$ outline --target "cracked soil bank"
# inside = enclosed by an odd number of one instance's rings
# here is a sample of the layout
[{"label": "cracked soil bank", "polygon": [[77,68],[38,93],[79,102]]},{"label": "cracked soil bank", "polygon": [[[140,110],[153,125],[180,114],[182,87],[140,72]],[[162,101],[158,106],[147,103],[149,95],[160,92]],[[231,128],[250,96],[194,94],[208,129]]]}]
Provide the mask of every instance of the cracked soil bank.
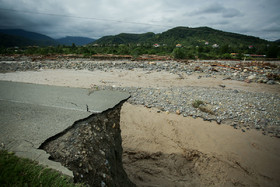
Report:
[{"label": "cracked soil bank", "polygon": [[51,156],[50,158],[55,161],[59,162],[73,172],[75,181],[87,184],[91,186],[135,186],[128,178],[123,168],[122,159],[122,141],[120,131],[120,113],[121,107],[124,101],[123,101],[113,108],[102,112],[102,113],[93,114],[86,119],[77,122],[71,127],[59,134],[49,139],[42,144],[39,148],[46,150]]}]

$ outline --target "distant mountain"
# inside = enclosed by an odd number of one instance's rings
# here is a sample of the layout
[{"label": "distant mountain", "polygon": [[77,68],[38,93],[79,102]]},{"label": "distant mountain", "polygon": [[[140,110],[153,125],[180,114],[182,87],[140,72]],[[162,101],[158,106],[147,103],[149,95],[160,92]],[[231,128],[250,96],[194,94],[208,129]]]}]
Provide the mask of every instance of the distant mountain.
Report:
[{"label": "distant mountain", "polygon": [[279,39],[273,42],[277,43],[280,43],[280,39]]},{"label": "distant mountain", "polygon": [[59,44],[70,46],[74,43],[75,45],[80,46],[85,45],[91,43],[95,41],[95,39],[84,37],[66,36],[68,37],[61,38],[56,40]]},{"label": "distant mountain", "polygon": [[[58,43],[53,39],[52,38],[45,35],[33,32],[26,31],[21,29],[6,29],[4,30],[0,30],[0,33],[5,35],[9,35],[10,39],[13,41],[19,40],[19,42],[16,46],[34,45],[43,46],[48,46],[57,45]],[[9,36],[2,36],[0,41],[2,42],[3,37],[6,38]]]},{"label": "distant mountain", "polygon": [[188,27],[176,27],[161,33],[157,34],[152,33],[138,34],[121,34],[113,36],[105,36],[95,41],[94,43],[99,44],[111,44],[134,43],[141,43],[139,44],[148,43],[155,43],[171,45],[175,45],[179,43],[185,46],[190,46],[205,45],[206,41],[211,45],[215,44],[222,45],[239,46],[243,45],[244,46],[253,45],[255,46],[263,44],[271,43],[265,40],[256,37],[239,34],[217,30],[207,27],[190,28]]},{"label": "distant mountain", "polygon": [[23,37],[9,35],[0,33],[0,47],[12,47],[19,46],[17,47],[24,46],[31,46],[36,44],[37,43],[33,41],[25,38]]},{"label": "distant mountain", "polygon": [[147,32],[149,33],[139,34],[133,34],[123,33],[113,36],[105,36],[95,41],[94,43],[99,44],[118,44],[135,43],[142,43],[151,39],[155,37],[155,34],[151,32]]}]

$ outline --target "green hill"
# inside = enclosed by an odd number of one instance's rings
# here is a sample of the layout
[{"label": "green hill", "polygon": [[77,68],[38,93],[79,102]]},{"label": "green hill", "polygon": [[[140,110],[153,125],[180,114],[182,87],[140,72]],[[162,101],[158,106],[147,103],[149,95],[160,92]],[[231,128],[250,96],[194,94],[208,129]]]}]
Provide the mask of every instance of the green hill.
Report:
[{"label": "green hill", "polygon": [[207,27],[190,28],[186,27],[178,27],[171,29],[158,35],[158,39],[157,37],[158,42],[161,42],[169,44],[173,44],[180,43],[184,45],[196,45],[205,44],[205,42],[209,42],[209,44],[228,45],[235,46],[239,46],[240,44],[247,45],[257,45],[265,43],[268,43],[268,41],[261,39],[256,37],[233,33],[217,30]]},{"label": "green hill", "polygon": [[35,42],[29,39],[22,37],[18,36],[14,36],[1,33],[0,34],[0,47],[13,47],[17,46],[18,47],[25,46],[29,46],[29,45],[31,46],[36,44]]},{"label": "green hill", "polygon": [[[9,37],[12,41],[20,41],[15,45],[18,46],[34,45],[41,46],[49,46],[58,45],[58,43],[53,39],[45,35],[33,32],[27,31],[20,29],[2,29],[1,31],[0,29],[1,37],[0,39],[1,43],[5,43],[1,41],[3,40],[7,40],[5,38]],[[6,43],[8,44],[3,46],[9,46],[12,44]],[[7,36],[3,37],[5,36],[3,35],[9,35]]]},{"label": "green hill", "polygon": [[92,43],[101,44],[120,44],[137,43],[144,43],[149,40],[153,38],[154,38],[155,34],[151,32],[147,32],[149,33],[139,34],[133,34],[123,33],[113,36],[105,36],[99,39]]},{"label": "green hill", "polygon": [[91,38],[86,37],[72,36],[67,36],[59,39],[56,39],[56,41],[60,44],[68,46],[71,46],[73,43],[78,46],[82,46],[93,42],[96,40]]},{"label": "green hill", "polygon": [[125,44],[129,43],[133,44],[138,43],[142,44],[145,43],[155,43],[171,45],[175,45],[179,43],[185,46],[196,46],[205,45],[205,41],[209,43],[209,45],[217,44],[221,46],[224,45],[229,45],[233,47],[246,46],[251,45],[256,46],[271,43],[271,42],[252,36],[250,36],[217,30],[207,27],[190,28],[188,27],[176,27],[161,33],[157,34],[152,33],[138,34],[126,34],[124,33],[113,36],[106,36],[99,39],[93,43],[100,44]]}]

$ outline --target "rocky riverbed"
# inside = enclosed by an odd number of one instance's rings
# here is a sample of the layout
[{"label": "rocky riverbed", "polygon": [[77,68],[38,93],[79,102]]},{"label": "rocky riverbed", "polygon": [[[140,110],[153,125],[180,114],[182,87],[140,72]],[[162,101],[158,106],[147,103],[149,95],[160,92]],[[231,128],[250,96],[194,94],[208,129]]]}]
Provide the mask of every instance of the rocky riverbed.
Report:
[{"label": "rocky riverbed", "polygon": [[[163,87],[155,85],[158,83],[154,81],[154,86],[145,87],[139,86],[118,86],[108,84],[104,81],[97,85],[91,85],[89,92],[98,89],[109,89],[126,91],[131,94],[130,103],[138,105],[143,105],[149,108],[154,107],[158,109],[158,112],[173,113],[184,116],[200,117],[208,121],[215,121],[219,124],[227,124],[232,126],[245,132],[253,128],[263,131],[263,134],[269,134],[273,136],[280,137],[280,97],[279,92],[269,93],[264,90],[261,92],[253,92],[245,90],[233,89],[226,89],[226,86],[222,84],[217,87],[200,87],[196,85],[189,86],[171,85]],[[30,58],[26,57],[18,59],[11,59],[11,57],[1,57],[0,72],[4,73],[18,71],[38,71],[48,69],[64,69],[83,70],[109,72],[118,69],[125,71],[132,72],[142,71],[148,74],[155,72],[167,72],[176,76],[183,81],[189,76],[195,76],[198,82],[206,79],[220,77],[224,80],[235,80],[249,83],[259,83],[255,85],[275,85],[279,91],[280,62],[258,62],[224,61],[187,61],[183,62],[169,61],[145,61],[141,62],[133,61],[96,61],[88,59],[68,59],[52,60],[34,61]],[[194,106],[198,102],[200,106]]]},{"label": "rocky riverbed", "polygon": [[201,75],[197,77],[199,79],[205,77],[214,77],[218,75],[224,76],[224,79],[231,80],[245,81],[249,83],[254,82],[270,84],[279,84],[280,78],[280,62],[274,62],[238,61],[192,61],[194,60],[180,62],[172,61],[144,61],[140,62],[136,61],[95,61],[88,59],[65,59],[34,61],[30,58],[24,57],[17,59],[10,57],[1,56],[0,59],[1,64],[0,71],[1,73],[17,71],[24,71],[44,69],[58,69],[62,68],[79,70],[86,69],[92,71],[97,70],[108,71],[111,69],[115,69],[132,70],[136,68],[148,71],[158,71],[156,72],[167,71],[176,74],[184,74],[191,75],[194,73],[203,73],[206,75]]},{"label": "rocky riverbed", "polygon": [[[279,137],[280,133],[280,114],[279,110],[280,102],[280,98],[278,94],[255,93],[233,90],[225,90],[206,88],[186,87],[188,88],[173,88],[169,89],[165,88],[161,89],[153,88],[133,88],[112,88],[119,90],[128,91],[132,96],[129,100],[130,103],[139,105],[143,105],[149,108],[154,107],[159,109],[158,112],[164,112],[168,114],[170,112],[186,117],[191,116],[195,118],[200,117],[208,121],[215,121],[219,124],[228,124],[232,126],[236,129],[240,129],[244,132],[253,128],[263,131],[263,134],[270,134]],[[196,101],[203,101],[203,107],[197,108],[193,106]]]},{"label": "rocky riverbed", "polygon": [[[280,186],[279,168],[280,106],[279,62],[201,61],[129,61],[97,61],[93,59],[63,58],[48,59],[27,57],[10,57],[0,56],[0,80],[85,88],[89,95],[97,90],[108,89],[129,92],[132,97],[121,107],[120,122],[124,168],[130,180],[138,186]],[[98,136],[91,139],[89,128],[95,128],[95,124],[87,124],[81,128],[81,136],[78,132],[76,127],[69,131],[70,137],[65,134],[44,147],[53,154],[53,158],[67,165],[78,169],[73,169],[75,175],[82,181],[87,177],[92,184],[102,185],[105,179],[110,183],[110,178],[104,178],[107,171],[103,166],[94,174],[100,174],[102,180],[92,180],[93,171],[83,165],[80,161],[92,160],[93,151],[85,151],[82,145],[92,145],[92,142],[99,143]],[[75,162],[75,157],[64,155],[72,150],[76,145],[79,162]]]}]

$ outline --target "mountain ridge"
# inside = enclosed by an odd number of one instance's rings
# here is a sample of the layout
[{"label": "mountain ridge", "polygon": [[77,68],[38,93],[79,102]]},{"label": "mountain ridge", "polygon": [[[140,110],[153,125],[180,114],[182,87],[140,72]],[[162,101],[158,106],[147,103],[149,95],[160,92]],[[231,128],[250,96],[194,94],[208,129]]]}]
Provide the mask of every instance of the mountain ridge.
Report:
[{"label": "mountain ridge", "polygon": [[74,43],[78,46],[85,45],[94,41],[96,40],[91,38],[86,37],[74,36],[67,36],[62,38],[56,39],[54,39],[46,35],[39,33],[28,31],[21,29],[0,29],[0,46],[5,47],[12,47],[16,46],[20,47],[25,46],[35,46],[33,45],[40,46],[48,46],[67,45],[71,45]]},{"label": "mountain ridge", "polygon": [[1,46],[22,46],[35,45],[42,46],[71,45],[74,43],[79,46],[81,45],[104,44],[106,45],[111,44],[141,44],[152,45],[156,43],[169,45],[174,46],[179,43],[185,46],[189,46],[214,45],[214,44],[232,46],[236,47],[253,46],[267,45],[273,43],[279,43],[279,40],[273,42],[269,41],[253,36],[249,36],[242,34],[227,32],[215,29],[208,27],[198,27],[194,28],[181,26],[178,26],[165,31],[161,33],[156,34],[152,32],[148,32],[140,34],[128,33],[122,33],[115,35],[104,36],[97,40],[90,38],[86,37],[74,36],[68,36],[58,39],[54,39],[48,36],[38,33],[34,32],[26,31],[22,29],[0,29],[0,36]]},{"label": "mountain ridge", "polygon": [[[192,46],[203,45],[207,42],[212,45],[214,44],[235,46],[244,45],[255,45],[268,44],[272,42],[253,36],[249,36],[242,34],[235,33],[218,30],[208,27],[198,27],[194,28],[179,26],[170,29],[161,33],[156,34],[151,32],[148,36],[147,33],[140,34],[126,33],[122,33],[117,35],[109,36],[105,36],[92,43],[95,44],[135,44],[139,43],[142,44],[147,43],[152,44],[157,43],[171,45],[175,45],[179,43],[186,46]],[[140,37],[144,35],[147,37]]]},{"label": "mountain ridge", "polygon": [[[15,36],[16,37],[15,39],[21,40],[25,40],[28,46],[29,45],[37,45],[42,46],[57,45],[57,43],[54,39],[50,37],[39,33],[28,31],[21,29],[2,29],[1,28],[0,33],[7,35],[11,38],[11,36]],[[22,39],[19,39],[20,38]]]},{"label": "mountain ridge", "polygon": [[59,44],[64,45],[70,46],[71,45],[74,43],[75,45],[80,46],[85,45],[91,43],[95,41],[95,39],[87,37],[75,36],[65,36],[67,37],[63,37],[55,40],[59,43]]},{"label": "mountain ridge", "polygon": [[147,39],[154,36],[156,34],[152,32],[148,32],[146,33],[139,34],[129,33],[121,33],[116,35],[112,35],[104,36],[99,39],[98,39],[92,43],[99,43],[116,44],[122,44],[127,43],[131,41],[139,42],[140,40]]},{"label": "mountain ridge", "polygon": [[27,46],[31,45],[31,46],[36,44],[37,43],[33,41],[25,38],[23,37],[14,36],[6,34],[0,33],[0,47],[13,47],[17,46],[18,47],[23,46]]}]

